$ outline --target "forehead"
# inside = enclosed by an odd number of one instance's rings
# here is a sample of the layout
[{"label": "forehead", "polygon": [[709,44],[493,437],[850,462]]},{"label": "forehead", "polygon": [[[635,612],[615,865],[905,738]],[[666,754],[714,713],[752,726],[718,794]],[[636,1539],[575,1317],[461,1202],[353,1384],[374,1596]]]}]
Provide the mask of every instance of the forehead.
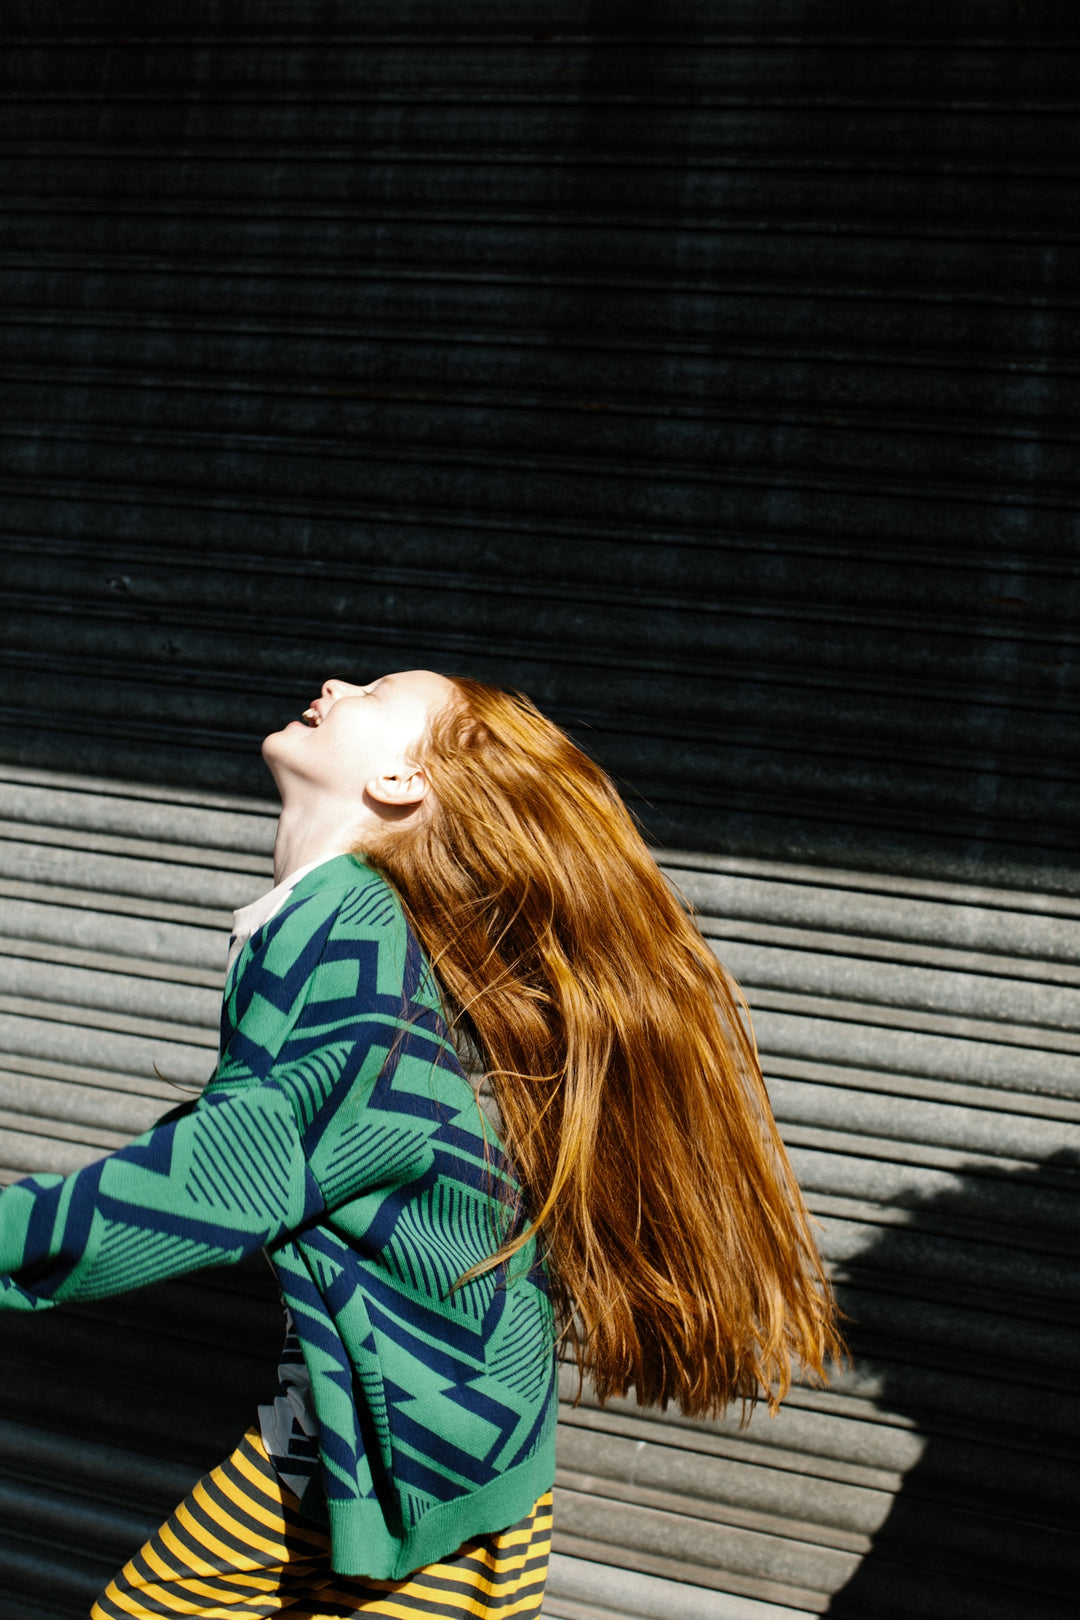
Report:
[{"label": "forehead", "polygon": [[411,670],[390,673],[382,677],[380,683],[386,695],[420,705],[430,709],[443,704],[450,696],[453,690],[452,683],[444,676],[430,670]]}]

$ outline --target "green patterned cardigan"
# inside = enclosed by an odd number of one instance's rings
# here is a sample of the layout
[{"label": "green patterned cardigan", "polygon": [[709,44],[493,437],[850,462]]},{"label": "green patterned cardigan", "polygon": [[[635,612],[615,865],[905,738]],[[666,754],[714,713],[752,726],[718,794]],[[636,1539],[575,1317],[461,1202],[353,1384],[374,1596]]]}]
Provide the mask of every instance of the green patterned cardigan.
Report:
[{"label": "green patterned cardigan", "polygon": [[515,1182],[449,1043],[434,978],[391,890],[362,860],[342,855],[311,870],[241,952],[225,983],[219,1064],[205,1091],[126,1147],[70,1176],[35,1175],[0,1192],[0,1307],[28,1310],[101,1297],[268,1249],[298,1331],[312,1385],[335,1570],[397,1580],[475,1536],[515,1523],[551,1485],[554,1471],[554,1330],[546,1280],[531,1243],[509,1262],[455,1288],[463,1272],[493,1251],[510,1221],[522,1219]]}]

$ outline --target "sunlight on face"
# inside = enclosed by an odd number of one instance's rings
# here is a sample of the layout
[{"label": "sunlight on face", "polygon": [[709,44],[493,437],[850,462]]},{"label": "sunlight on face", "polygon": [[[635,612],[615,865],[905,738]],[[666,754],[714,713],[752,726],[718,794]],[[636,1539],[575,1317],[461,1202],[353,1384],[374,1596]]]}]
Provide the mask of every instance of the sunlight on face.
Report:
[{"label": "sunlight on face", "polygon": [[385,675],[361,687],[335,678],[325,681],[320,694],[298,719],[264,739],[263,756],[284,795],[286,788],[301,784],[344,800],[360,800],[371,782],[400,774],[416,762],[416,751],[429,723],[451,696],[454,688],[448,679],[431,671],[415,670]]}]

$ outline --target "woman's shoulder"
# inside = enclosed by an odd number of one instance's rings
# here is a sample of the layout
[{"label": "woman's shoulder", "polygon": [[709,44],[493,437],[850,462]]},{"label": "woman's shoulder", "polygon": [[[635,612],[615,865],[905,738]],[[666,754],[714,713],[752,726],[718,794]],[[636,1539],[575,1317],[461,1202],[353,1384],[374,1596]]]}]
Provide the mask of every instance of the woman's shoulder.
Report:
[{"label": "woman's shoulder", "polygon": [[258,991],[265,982],[281,982],[292,989],[323,961],[353,957],[376,946],[382,977],[393,967],[393,975],[408,953],[408,931],[401,903],[386,879],[357,855],[336,855],[305,872],[277,911],[247,942],[224,992],[244,994],[243,985]]},{"label": "woman's shoulder", "polygon": [[283,921],[293,919],[300,923],[301,917],[326,917],[337,914],[357,922],[367,916],[376,927],[402,916],[402,905],[385,878],[360,855],[333,855],[304,874],[291,890],[277,917]]},{"label": "woman's shoulder", "polygon": [[361,855],[349,852],[337,855],[321,861],[303,874],[292,888],[291,899],[316,893],[345,894],[354,891],[380,889],[389,894],[393,893],[385,878]]},{"label": "woman's shoulder", "polygon": [[279,931],[295,934],[307,934],[330,925],[335,933],[361,938],[383,936],[388,932],[400,932],[404,927],[404,917],[399,899],[385,878],[360,856],[346,853],[322,862],[304,875],[290,893],[279,915]]}]

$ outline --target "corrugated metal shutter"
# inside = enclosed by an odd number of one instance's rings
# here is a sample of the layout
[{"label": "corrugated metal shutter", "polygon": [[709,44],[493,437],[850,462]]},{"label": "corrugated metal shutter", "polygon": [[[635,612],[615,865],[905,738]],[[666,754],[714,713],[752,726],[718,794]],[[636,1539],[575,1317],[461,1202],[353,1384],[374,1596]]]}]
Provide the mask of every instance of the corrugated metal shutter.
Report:
[{"label": "corrugated metal shutter", "polygon": [[[552,1619],[775,1620],[793,1612],[1013,1620],[1065,1615],[1075,1591],[1077,1285],[1074,1265],[1080,1133],[1075,1056],[1080,1040],[1080,902],[995,889],[672,852],[664,864],[749,992],[778,1118],[824,1233],[850,1319],[856,1364],[827,1392],[798,1389],[780,1418],[701,1425],[625,1403],[565,1406],[561,1433],[558,1550],[546,1612]],[[267,806],[7,768],[0,781],[0,1158],[5,1176],[80,1165],[151,1121],[211,1067],[226,912],[262,890],[273,821]],[[225,1451],[271,1384],[281,1321],[268,1270],[255,1266],[33,1319],[0,1317],[5,1373],[0,1395],[0,1615],[72,1615],[200,1468]]]},{"label": "corrugated metal shutter", "polygon": [[[617,772],[750,991],[782,1126],[827,1229],[859,1352],[854,1371],[828,1394],[799,1393],[776,1424],[689,1426],[637,1411],[567,1411],[552,1619],[765,1620],[786,1610],[1004,1620],[1064,1614],[1074,1482],[1074,1286],[1067,1272],[1075,1183],[1076,893],[1075,73],[1080,17],[1050,0],[869,7],[849,0],[534,0],[319,0],[137,2],[10,0],[4,9],[0,498],[4,501],[0,756],[9,761],[1,838],[0,1160],[9,1172],[72,1167],[137,1130],[210,1066],[223,914],[262,885],[268,812],[220,793],[263,791],[253,743],[324,675],[430,663],[524,686]],[[0,1616],[71,1614],[193,1475],[232,1441],[270,1375],[280,1325],[268,1277],[257,1267],[31,1322],[2,1320]]]},{"label": "corrugated metal shutter", "polygon": [[1074,889],[1077,682],[1075,89],[1080,13],[1049,0],[869,6],[850,0],[449,0],[159,0],[8,1],[0,125],[8,203],[0,228],[5,290],[2,493],[8,510],[3,667],[6,757],[23,763],[260,793],[254,741],[324,674],[431,663],[519,684],[580,730],[634,792],[661,843],[917,870]]}]

